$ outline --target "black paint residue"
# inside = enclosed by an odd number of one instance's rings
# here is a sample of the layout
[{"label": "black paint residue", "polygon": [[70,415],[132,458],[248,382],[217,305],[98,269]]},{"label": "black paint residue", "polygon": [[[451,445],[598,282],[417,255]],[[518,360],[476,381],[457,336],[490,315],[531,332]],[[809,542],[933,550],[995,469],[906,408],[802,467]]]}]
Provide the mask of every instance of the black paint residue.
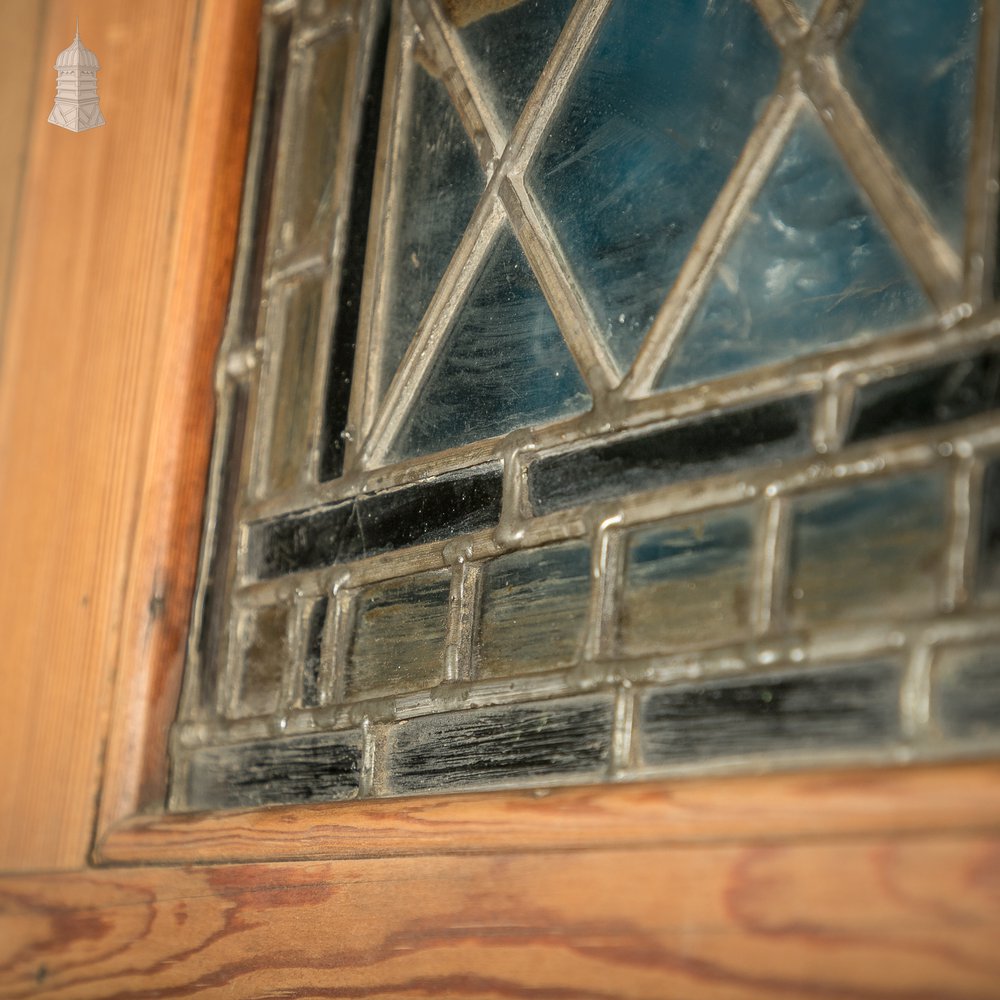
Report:
[{"label": "black paint residue", "polygon": [[866,441],[880,436],[918,430],[987,413],[1000,407],[1000,352],[992,351],[970,357],[907,372],[859,387],[845,443]]},{"label": "black paint residue", "polygon": [[256,578],[271,578],[294,572],[316,569],[411,545],[443,539],[496,525],[499,518],[502,498],[502,472],[499,466],[488,466],[380,493],[368,494],[306,512],[294,513],[250,525],[248,572]]},{"label": "black paint residue", "polygon": [[361,734],[357,732],[292,737],[279,740],[200,749],[192,753],[188,774],[186,802],[183,807],[189,810],[246,807],[283,803],[332,800],[356,795],[359,781],[361,753]]},{"label": "black paint residue", "polygon": [[812,397],[803,395],[746,407],[569,452],[539,458],[528,469],[529,494],[534,514],[544,514],[565,508],[702,477],[721,474],[806,453],[811,446]]},{"label": "black paint residue", "polygon": [[588,696],[576,698],[439,714],[412,719],[397,725],[391,734],[389,752],[389,782],[395,792],[453,789],[511,781],[523,783],[543,778],[603,772],[609,763],[614,705],[610,696]]},{"label": "black paint residue", "polygon": [[648,764],[700,761],[717,757],[743,758],[755,754],[799,750],[854,749],[891,742],[899,737],[899,670],[895,664],[880,661],[730,680],[652,692],[643,699],[641,722],[643,756]]}]

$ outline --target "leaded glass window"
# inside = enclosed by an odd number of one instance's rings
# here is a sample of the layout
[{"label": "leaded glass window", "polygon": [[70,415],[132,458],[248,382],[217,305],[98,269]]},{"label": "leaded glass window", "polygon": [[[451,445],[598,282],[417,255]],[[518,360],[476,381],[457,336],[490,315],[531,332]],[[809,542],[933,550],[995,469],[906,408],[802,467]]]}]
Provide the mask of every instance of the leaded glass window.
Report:
[{"label": "leaded glass window", "polygon": [[274,0],[265,4],[255,118],[230,316],[218,365],[218,422],[201,571],[182,703],[173,738],[172,804],[189,808],[628,778],[714,768],[953,755],[1000,745],[1000,419],[1000,336],[995,301],[1000,7],[989,0]]}]

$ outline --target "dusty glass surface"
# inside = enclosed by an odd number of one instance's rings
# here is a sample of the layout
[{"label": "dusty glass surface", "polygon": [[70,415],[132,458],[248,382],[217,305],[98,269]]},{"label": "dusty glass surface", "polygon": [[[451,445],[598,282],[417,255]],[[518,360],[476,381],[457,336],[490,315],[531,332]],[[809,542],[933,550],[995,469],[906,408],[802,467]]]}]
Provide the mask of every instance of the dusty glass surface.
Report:
[{"label": "dusty glass surface", "polygon": [[573,663],[582,651],[590,590],[590,549],[588,545],[572,544],[514,553],[491,562],[484,569],[483,595],[479,633],[477,672],[480,677],[512,676],[535,671],[552,669]]},{"label": "dusty glass surface", "polygon": [[694,241],[697,233],[744,145],[764,101],[776,83],[780,56],[752,5],[742,0],[722,0],[706,4],[677,0],[621,0],[613,6],[561,112],[545,140],[529,177],[540,204],[545,208],[595,312],[601,330],[619,363],[627,368]]},{"label": "dusty glass surface", "polygon": [[935,605],[942,572],[945,546],[945,483],[939,476],[921,475],[884,479],[818,495],[797,505],[792,521],[789,586],[790,615],[794,621],[820,621],[844,618],[884,621],[894,616],[910,617],[931,611]]},{"label": "dusty glass surface", "polygon": [[484,85],[489,92],[498,113],[508,129],[513,127],[547,60],[561,29],[576,0],[526,0],[512,7],[484,16],[458,19],[463,26],[460,36]]},{"label": "dusty glass surface", "polygon": [[429,65],[426,56],[412,65],[412,101],[403,114],[407,125],[398,198],[406,207],[399,215],[394,241],[388,291],[386,327],[382,337],[379,394],[385,390],[412,338],[479,199],[484,186],[483,174],[473,147],[440,79],[424,68]]},{"label": "dusty glass surface", "polygon": [[745,509],[646,527],[629,534],[618,644],[626,655],[692,644],[731,640],[748,626],[752,576],[751,557],[754,511]]},{"label": "dusty glass surface", "polygon": [[265,714],[275,710],[281,693],[284,669],[288,654],[287,636],[288,626],[288,609],[280,605],[246,613],[240,623],[239,633],[242,644],[242,656],[239,664],[236,715],[249,716]]},{"label": "dusty glass surface", "polygon": [[299,72],[305,75],[306,85],[301,92],[296,90],[304,104],[297,109],[297,134],[284,178],[279,243],[285,249],[302,244],[310,235],[329,223],[333,209],[333,191],[336,180],[336,168],[347,71],[350,65],[351,34],[336,33],[313,44],[303,55]]},{"label": "dusty glass surface", "polygon": [[446,633],[450,577],[448,573],[429,573],[366,588],[357,595],[354,634],[347,660],[344,681],[344,693],[347,698],[372,697],[430,687],[444,679],[444,642]]},{"label": "dusty glass surface", "polygon": [[291,488],[302,478],[310,451],[309,428],[311,393],[323,295],[323,278],[306,279],[287,289],[279,314],[283,330],[275,340],[280,346],[280,355],[275,366],[276,405],[272,420],[269,448],[269,489],[277,491]]},{"label": "dusty glass surface", "polygon": [[395,449],[400,457],[439,450],[505,433],[513,429],[578,414],[590,407],[589,395],[535,277],[511,229],[503,229],[456,320],[437,363],[415,403]]},{"label": "dusty glass surface", "polygon": [[974,0],[867,0],[841,48],[840,61],[845,80],[880,140],[932,210],[944,232],[957,248],[961,248],[968,158],[971,138],[975,64],[982,5]]},{"label": "dusty glass surface", "polygon": [[856,338],[887,332],[923,319],[932,312],[929,304],[813,113],[809,112],[798,122],[774,168],[723,258],[702,304],[670,358],[658,384],[670,388],[809,353]]}]

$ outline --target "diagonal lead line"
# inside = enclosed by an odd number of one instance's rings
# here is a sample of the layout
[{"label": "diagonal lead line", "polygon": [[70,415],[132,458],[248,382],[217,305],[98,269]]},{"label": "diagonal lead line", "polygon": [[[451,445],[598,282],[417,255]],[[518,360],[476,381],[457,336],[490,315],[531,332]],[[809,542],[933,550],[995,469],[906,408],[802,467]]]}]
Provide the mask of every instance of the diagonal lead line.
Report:
[{"label": "diagonal lead line", "polygon": [[587,306],[548,227],[542,224],[535,209],[522,203],[520,178],[548,128],[612,0],[578,0],[508,141],[458,38],[431,0],[410,0],[431,56],[438,62],[445,82],[477,150],[487,149],[484,139],[502,155],[491,163],[480,153],[487,170],[494,165],[485,191],[422,322],[382,402],[363,451],[364,464],[378,464],[386,455],[447,338],[450,326],[485,258],[488,246],[496,236],[506,211],[512,212],[512,224],[575,360],[597,400],[619,377],[613,360],[597,334]]},{"label": "diagonal lead line", "polygon": [[636,398],[649,393],[700,302],[715,272],[715,267],[741,223],[747,207],[759,191],[779,154],[803,99],[787,84],[779,84],[778,90],[771,98],[759,122],[751,133],[737,162],[707,215],[671,289],[655,317],[630,371],[621,384],[620,392],[626,398]]},{"label": "diagonal lead line", "polygon": [[431,0],[412,0],[430,48],[453,63],[462,81],[453,94],[457,107],[467,94],[476,106],[473,121],[483,122],[496,148],[516,151],[501,169],[508,182],[501,185],[499,194],[515,232],[576,363],[597,403],[621,378],[615,360],[597,331],[597,322],[573,274],[560,243],[544,211],[529,196],[523,182],[523,172],[531,160],[563,98],[602,20],[602,13],[589,0],[577,5],[556,43],[509,140],[480,77],[455,30]]}]

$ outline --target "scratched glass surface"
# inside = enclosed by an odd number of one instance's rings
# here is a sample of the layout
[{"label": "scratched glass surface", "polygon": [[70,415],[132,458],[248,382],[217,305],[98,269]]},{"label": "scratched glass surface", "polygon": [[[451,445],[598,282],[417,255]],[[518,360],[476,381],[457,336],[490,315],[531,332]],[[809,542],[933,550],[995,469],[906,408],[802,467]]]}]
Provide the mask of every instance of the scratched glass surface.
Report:
[{"label": "scratched glass surface", "polygon": [[982,5],[976,0],[867,0],[839,54],[842,73],[851,91],[879,139],[920,194],[957,250],[962,245],[966,169],[970,149],[975,65]]},{"label": "scratched glass surface", "polygon": [[430,452],[506,433],[518,427],[539,424],[585,411],[590,405],[590,397],[535,278],[511,229],[504,227],[456,320],[437,363],[417,398],[395,449],[400,457]]},{"label": "scratched glass surface", "polygon": [[730,640],[747,626],[753,569],[751,561],[755,513],[747,508],[645,527],[629,534],[626,549],[625,582],[622,597],[619,646],[627,654],[662,651],[689,644]]},{"label": "scratched glass surface", "polygon": [[398,213],[398,226],[392,250],[378,394],[384,392],[410,342],[471,217],[484,186],[483,174],[470,140],[441,81],[425,69],[427,58],[415,61],[408,69],[412,82],[410,102],[402,112],[407,125],[403,150],[399,197],[404,209]]},{"label": "scratched glass surface", "polygon": [[348,699],[375,697],[423,689],[439,683],[444,677],[444,655],[450,587],[450,573],[434,572],[363,588],[356,597],[355,628],[346,666],[343,691]]},{"label": "scratched glass surface", "polygon": [[912,616],[932,612],[936,603],[946,541],[946,484],[942,476],[922,474],[859,483],[802,500],[792,517],[789,586],[790,616],[794,622],[838,620],[843,618],[885,621],[895,616]]},{"label": "scratched glass surface", "polygon": [[328,224],[332,216],[346,73],[350,63],[352,36],[346,33],[337,33],[316,43],[304,52],[299,72],[304,75],[305,87],[297,92],[304,103],[292,117],[296,124],[295,142],[291,148],[283,185],[283,194],[279,202],[283,207],[278,243],[284,249],[300,246],[312,234]]},{"label": "scratched glass surface", "polygon": [[236,709],[236,716],[249,716],[269,714],[275,710],[281,693],[285,662],[288,656],[287,638],[289,613],[287,607],[279,605],[246,612],[240,621],[238,633],[242,649],[238,674],[238,701]]},{"label": "scratched glass surface", "polygon": [[550,54],[561,29],[573,7],[575,0],[526,0],[508,9],[482,16],[476,5],[452,6],[452,16],[461,29],[460,36],[501,119],[509,130],[513,127]]},{"label": "scratched glass surface", "polygon": [[692,245],[705,218],[738,157],[778,73],[780,55],[751,4],[741,0],[694,3],[683,0],[621,0],[613,6],[528,177],[590,301],[609,346],[621,365],[627,368]]},{"label": "scratched glass surface", "polygon": [[479,626],[478,675],[482,677],[512,676],[572,664],[582,649],[590,591],[590,547],[585,544],[570,544],[514,553],[492,561],[484,569],[483,595]]},{"label": "scratched glass surface", "polygon": [[822,126],[811,112],[803,115],[721,262],[703,302],[667,364],[658,386],[671,388],[806,354],[852,339],[890,331],[929,316],[930,305],[848,171]]},{"label": "scratched glass surface", "polygon": [[274,492],[294,487],[303,476],[310,451],[309,422],[312,384],[323,294],[323,281],[321,277],[303,280],[285,289],[283,305],[274,311],[279,315],[283,329],[280,335],[274,334],[271,342],[279,346],[280,356],[276,359],[274,380],[276,392],[269,450],[269,488]]}]

